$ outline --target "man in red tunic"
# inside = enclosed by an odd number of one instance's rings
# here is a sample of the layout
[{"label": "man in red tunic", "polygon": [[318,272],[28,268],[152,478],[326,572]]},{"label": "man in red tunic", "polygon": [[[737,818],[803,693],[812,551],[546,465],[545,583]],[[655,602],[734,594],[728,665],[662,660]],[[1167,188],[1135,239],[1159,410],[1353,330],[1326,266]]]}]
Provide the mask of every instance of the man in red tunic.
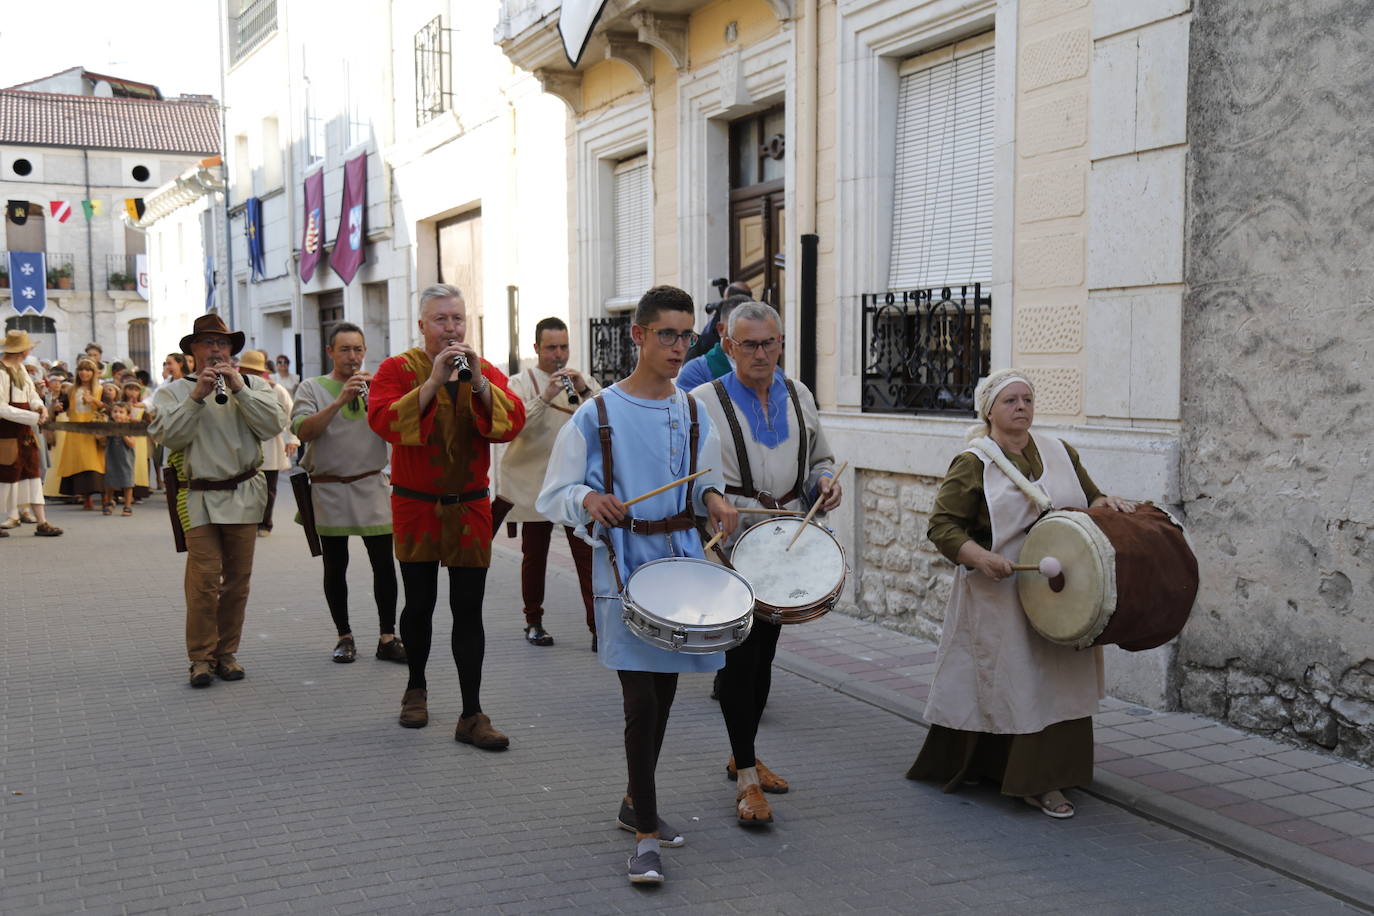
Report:
[{"label": "man in red tunic", "polygon": [[451,646],[459,677],[463,708],[454,739],[485,749],[507,748],[509,738],[495,729],[479,703],[485,639],[481,613],[493,531],[489,489],[490,443],[513,440],[525,423],[523,402],[509,390],[506,377],[466,343],[466,312],[462,294],[454,285],[438,284],[421,291],[419,328],[424,344],[382,362],[371,383],[367,421],[375,432],[392,445],[392,504],[395,547],[406,597],[399,628],[408,653],[409,679],[402,703],[400,725],[413,729],[428,724],[426,669],[431,643],[439,564],[448,568],[450,606],[453,619]]}]

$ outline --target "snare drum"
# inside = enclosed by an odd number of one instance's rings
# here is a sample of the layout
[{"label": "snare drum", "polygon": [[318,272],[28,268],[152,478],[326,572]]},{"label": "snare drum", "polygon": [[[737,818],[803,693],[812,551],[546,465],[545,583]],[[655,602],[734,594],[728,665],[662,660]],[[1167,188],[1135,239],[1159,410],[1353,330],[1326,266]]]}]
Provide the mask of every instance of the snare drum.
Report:
[{"label": "snare drum", "polygon": [[691,654],[706,654],[727,650],[743,642],[751,630],[754,593],[748,581],[735,571],[703,559],[670,557],[648,562],[636,569],[626,581],[622,597],[623,618],[630,631],[643,641],[659,648]]},{"label": "snare drum", "polygon": [[1104,508],[1050,512],[1033,525],[1023,544],[1018,563],[1032,565],[1052,556],[1062,564],[1062,582],[1029,570],[1018,573],[1017,589],[1023,608],[1033,628],[1050,642],[1079,648],[1113,643],[1130,652],[1162,646],[1181,632],[1191,612],[1199,586],[1198,564],[1182,526],[1170,515],[1152,504],[1140,504],[1132,514]]},{"label": "snare drum", "polygon": [[791,549],[787,548],[803,519],[794,517],[776,517],[752,526],[737,539],[731,554],[730,563],[753,587],[756,601],[754,613],[762,619],[778,624],[796,624],[816,619],[833,609],[844,587],[847,571],[843,547],[826,529],[811,522]]}]

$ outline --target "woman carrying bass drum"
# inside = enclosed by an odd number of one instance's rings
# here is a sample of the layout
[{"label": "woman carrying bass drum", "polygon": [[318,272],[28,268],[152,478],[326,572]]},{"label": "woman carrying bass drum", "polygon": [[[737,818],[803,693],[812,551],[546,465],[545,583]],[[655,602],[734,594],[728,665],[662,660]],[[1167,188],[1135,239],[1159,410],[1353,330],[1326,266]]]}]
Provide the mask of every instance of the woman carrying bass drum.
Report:
[{"label": "woman carrying bass drum", "polygon": [[1029,379],[1008,368],[981,380],[974,394],[979,424],[969,429],[970,447],[955,457],[939,491],[927,535],[958,568],[947,610],[925,715],[931,730],[907,778],[938,781],[950,792],[965,782],[987,780],[1054,818],[1070,818],[1075,809],[1061,790],[1091,782],[1093,758],[1092,717],[1104,692],[1100,649],[1081,651],[1049,642],[1031,628],[1019,602],[1013,565],[1029,528],[1045,509],[1098,506],[1134,512],[1133,503],[1101,493],[1083,468],[1075,451],[1056,438],[1033,435],[1034,389]]}]

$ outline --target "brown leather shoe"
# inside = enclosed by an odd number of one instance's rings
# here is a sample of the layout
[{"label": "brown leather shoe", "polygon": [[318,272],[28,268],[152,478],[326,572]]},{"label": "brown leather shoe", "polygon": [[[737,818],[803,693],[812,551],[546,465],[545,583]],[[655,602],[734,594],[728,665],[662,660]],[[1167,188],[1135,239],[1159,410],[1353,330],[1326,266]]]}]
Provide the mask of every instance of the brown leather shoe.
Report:
[{"label": "brown leather shoe", "polygon": [[232,652],[217,657],[215,664],[215,673],[224,681],[236,681],[244,679],[246,673],[244,668],[239,664]]},{"label": "brown leather shoe", "polygon": [[213,682],[213,663],[207,660],[200,660],[191,662],[189,670],[189,682],[192,687],[201,688],[210,686]]},{"label": "brown leather shoe", "polygon": [[737,819],[741,825],[750,827],[771,824],[773,820],[773,814],[770,806],[758,785],[749,785],[740,790],[736,795],[737,809]]},{"label": "brown leather shoe", "polygon": [[421,728],[426,726],[429,720],[427,708],[427,690],[423,688],[410,688],[405,691],[402,701],[402,707],[399,719],[401,726],[409,728]]},{"label": "brown leather shoe", "polygon": [[63,535],[63,529],[59,528],[49,523],[45,522],[37,525],[34,531],[35,536],[44,537],[56,537]]},{"label": "brown leather shoe", "polygon": [[472,745],[481,749],[500,750],[509,747],[509,738],[493,727],[488,716],[482,712],[459,720],[455,730],[455,740]]},{"label": "brown leather shoe", "polygon": [[[759,777],[761,789],[765,792],[775,794],[784,794],[788,792],[790,787],[787,781],[778,776],[759,760],[756,759],[756,769]],[[727,777],[732,781],[737,781],[737,770],[732,756],[727,763]]]}]

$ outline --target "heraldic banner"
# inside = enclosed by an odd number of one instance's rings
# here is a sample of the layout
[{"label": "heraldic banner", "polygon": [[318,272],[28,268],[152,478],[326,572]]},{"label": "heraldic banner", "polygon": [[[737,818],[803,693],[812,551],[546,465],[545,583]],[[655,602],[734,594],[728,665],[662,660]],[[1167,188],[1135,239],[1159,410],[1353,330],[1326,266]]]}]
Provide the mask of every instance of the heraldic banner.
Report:
[{"label": "heraldic banner", "polygon": [[364,153],[345,163],[339,228],[336,233],[335,244],[330,257],[331,266],[346,285],[350,283],[364,260],[363,247],[365,236],[364,217],[365,219],[367,154]]},{"label": "heraldic banner", "polygon": [[10,251],[8,265],[13,307],[21,314],[28,310],[42,315],[46,306],[46,277],[45,256],[44,252],[26,252]]},{"label": "heraldic banner", "polygon": [[300,264],[300,277],[303,282],[309,282],[322,259],[325,241],[324,214],[324,173],[322,168],[304,178],[304,214]]}]

